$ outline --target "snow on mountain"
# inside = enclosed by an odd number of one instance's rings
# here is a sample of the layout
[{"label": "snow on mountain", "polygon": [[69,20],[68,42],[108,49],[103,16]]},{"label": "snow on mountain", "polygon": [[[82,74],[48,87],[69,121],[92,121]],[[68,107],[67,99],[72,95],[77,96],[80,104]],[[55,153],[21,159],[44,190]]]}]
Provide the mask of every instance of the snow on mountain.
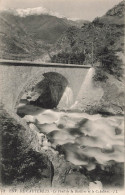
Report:
[{"label": "snow on mountain", "polygon": [[2,8],[1,11],[13,13],[15,15],[17,15],[21,17],[25,17],[31,15],[40,15],[44,14],[59,17],[57,18],[62,18],[66,17],[62,15],[57,12],[54,12],[43,7],[37,7],[35,8],[18,9],[10,9]]}]

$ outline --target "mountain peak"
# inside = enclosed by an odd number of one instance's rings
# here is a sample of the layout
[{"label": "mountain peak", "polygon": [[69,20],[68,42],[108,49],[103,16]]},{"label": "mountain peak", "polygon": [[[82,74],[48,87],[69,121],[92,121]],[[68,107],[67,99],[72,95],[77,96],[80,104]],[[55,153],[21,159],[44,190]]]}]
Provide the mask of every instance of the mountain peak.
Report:
[{"label": "mountain peak", "polygon": [[123,1],[121,2],[117,5],[111,9],[105,14],[108,16],[114,16],[123,17],[124,16],[125,6],[125,2]]},{"label": "mountain peak", "polygon": [[4,8],[0,11],[7,12],[8,12],[12,14],[17,15],[21,17],[24,17],[32,15],[43,15],[41,14],[55,16],[59,18],[63,18],[65,17],[56,12],[54,12],[43,7],[35,7],[37,8],[33,8],[19,9],[8,9]]}]

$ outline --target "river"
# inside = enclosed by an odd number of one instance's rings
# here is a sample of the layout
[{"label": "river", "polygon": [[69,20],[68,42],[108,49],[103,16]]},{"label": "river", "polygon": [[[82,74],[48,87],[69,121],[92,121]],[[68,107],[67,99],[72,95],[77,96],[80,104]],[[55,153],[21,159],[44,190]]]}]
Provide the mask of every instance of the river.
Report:
[{"label": "river", "polygon": [[[25,116],[23,117],[27,122],[30,127],[39,133],[40,140],[43,147],[56,149],[59,146],[61,146],[63,152],[64,152],[66,160],[71,162],[76,165],[80,165],[85,166],[89,170],[94,170],[97,164],[101,164],[102,168],[109,164],[113,162],[124,162],[123,152],[124,150],[124,121],[122,116],[101,116],[100,114],[92,115],[80,112],[63,111],[48,109],[44,109],[30,105],[23,106],[23,112],[25,112]],[[45,134],[44,139],[42,138]]]},{"label": "river", "polygon": [[[124,120],[123,116],[106,116],[98,114],[92,115],[79,111],[81,110],[74,111],[70,109],[67,112],[65,108],[71,108],[75,106],[80,98],[82,94],[88,95],[88,89],[91,89],[93,84],[92,78],[95,70],[91,68],[86,76],[85,80],[84,80],[77,98],[73,106],[73,95],[71,89],[67,86],[59,103],[59,107],[55,109],[44,109],[38,106],[28,104],[22,99],[18,108],[19,113],[23,113],[22,117],[23,117],[31,128],[38,132],[40,139],[41,145],[46,148],[52,148],[55,150],[60,147],[62,152],[65,156],[66,160],[72,162],[74,165],[83,166],[88,170],[94,170],[97,164],[98,164],[103,168],[109,164],[116,162],[120,163],[124,162],[123,151],[124,153]],[[63,110],[59,109],[60,105],[64,108]]]}]

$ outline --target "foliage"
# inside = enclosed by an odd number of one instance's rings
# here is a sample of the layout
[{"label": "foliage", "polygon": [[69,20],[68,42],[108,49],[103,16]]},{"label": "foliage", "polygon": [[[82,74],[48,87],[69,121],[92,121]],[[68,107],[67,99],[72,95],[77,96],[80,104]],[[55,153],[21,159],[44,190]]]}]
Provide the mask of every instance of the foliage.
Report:
[{"label": "foliage", "polygon": [[[102,50],[101,48],[107,47],[110,51],[112,50],[116,52],[124,52],[124,16],[123,18],[124,12],[124,5],[122,2],[110,10],[104,16],[95,18],[92,22],[85,24],[80,28],[73,27],[68,29],[62,36],[58,41],[58,44],[56,44],[54,50],[58,51],[59,49],[63,54],[63,51],[67,51],[69,53],[82,53],[85,55],[85,59],[84,64],[89,64],[93,61],[95,64],[97,60],[98,62],[98,51]],[[114,57],[113,53],[111,58],[111,51],[110,53],[110,59]],[[114,71],[111,67],[112,73],[116,71],[116,67]],[[110,62],[114,60],[110,60]],[[118,73],[114,73],[115,75]],[[111,64],[114,63],[113,61]],[[116,57],[115,58],[117,61]]]},{"label": "foliage", "polygon": [[96,72],[93,78],[95,80],[93,81],[98,81],[103,82],[101,81],[105,82],[106,82],[106,81],[108,78],[106,74],[105,75],[105,70],[104,72],[102,68],[95,68],[95,72]]},{"label": "foliage", "polygon": [[25,142],[24,138],[22,138],[21,134],[24,134],[25,129],[21,125],[17,124],[15,120],[11,118],[8,114],[3,112],[1,113],[0,114],[0,121],[2,125],[1,132],[0,131],[1,137],[1,154],[2,156],[0,165],[1,169],[1,180],[2,184],[6,185],[10,185],[14,182],[24,182],[29,180],[30,179],[34,178],[38,180],[42,178],[43,176],[42,177],[43,170],[47,168],[47,158],[41,154],[37,152],[32,150],[29,145]]},{"label": "foliage", "polygon": [[[97,55],[97,59],[100,61],[101,65],[100,65],[103,71],[113,75],[118,79],[121,77],[122,77],[122,61],[121,61],[113,50],[109,50],[107,47],[103,47],[105,48],[101,48],[98,52]],[[103,79],[105,77],[104,73],[103,75]],[[97,75],[99,73],[98,71]]]},{"label": "foliage", "polygon": [[73,63],[76,64],[83,64],[85,59],[85,55],[82,53],[77,53],[69,52],[71,53],[63,52],[62,53],[58,53],[58,54],[53,56],[51,60],[51,62],[61,63],[59,62],[63,63],[68,64],[72,63],[71,64]]}]

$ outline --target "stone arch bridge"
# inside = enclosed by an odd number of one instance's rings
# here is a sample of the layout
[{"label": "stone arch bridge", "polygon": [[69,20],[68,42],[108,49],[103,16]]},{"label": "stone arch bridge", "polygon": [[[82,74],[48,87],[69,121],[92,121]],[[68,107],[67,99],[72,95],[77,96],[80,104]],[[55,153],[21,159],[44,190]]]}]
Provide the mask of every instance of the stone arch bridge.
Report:
[{"label": "stone arch bridge", "polygon": [[23,61],[2,60],[0,60],[0,101],[6,108],[11,109],[16,109],[16,107],[23,93],[28,87],[38,83],[39,82],[43,80],[44,76],[44,74],[49,73],[56,73],[60,75],[68,81],[68,86],[72,89],[73,95],[73,101],[75,102],[77,96],[79,92],[81,86],[84,80],[91,65],[79,65],[67,64],[47,63],[39,63]]}]

